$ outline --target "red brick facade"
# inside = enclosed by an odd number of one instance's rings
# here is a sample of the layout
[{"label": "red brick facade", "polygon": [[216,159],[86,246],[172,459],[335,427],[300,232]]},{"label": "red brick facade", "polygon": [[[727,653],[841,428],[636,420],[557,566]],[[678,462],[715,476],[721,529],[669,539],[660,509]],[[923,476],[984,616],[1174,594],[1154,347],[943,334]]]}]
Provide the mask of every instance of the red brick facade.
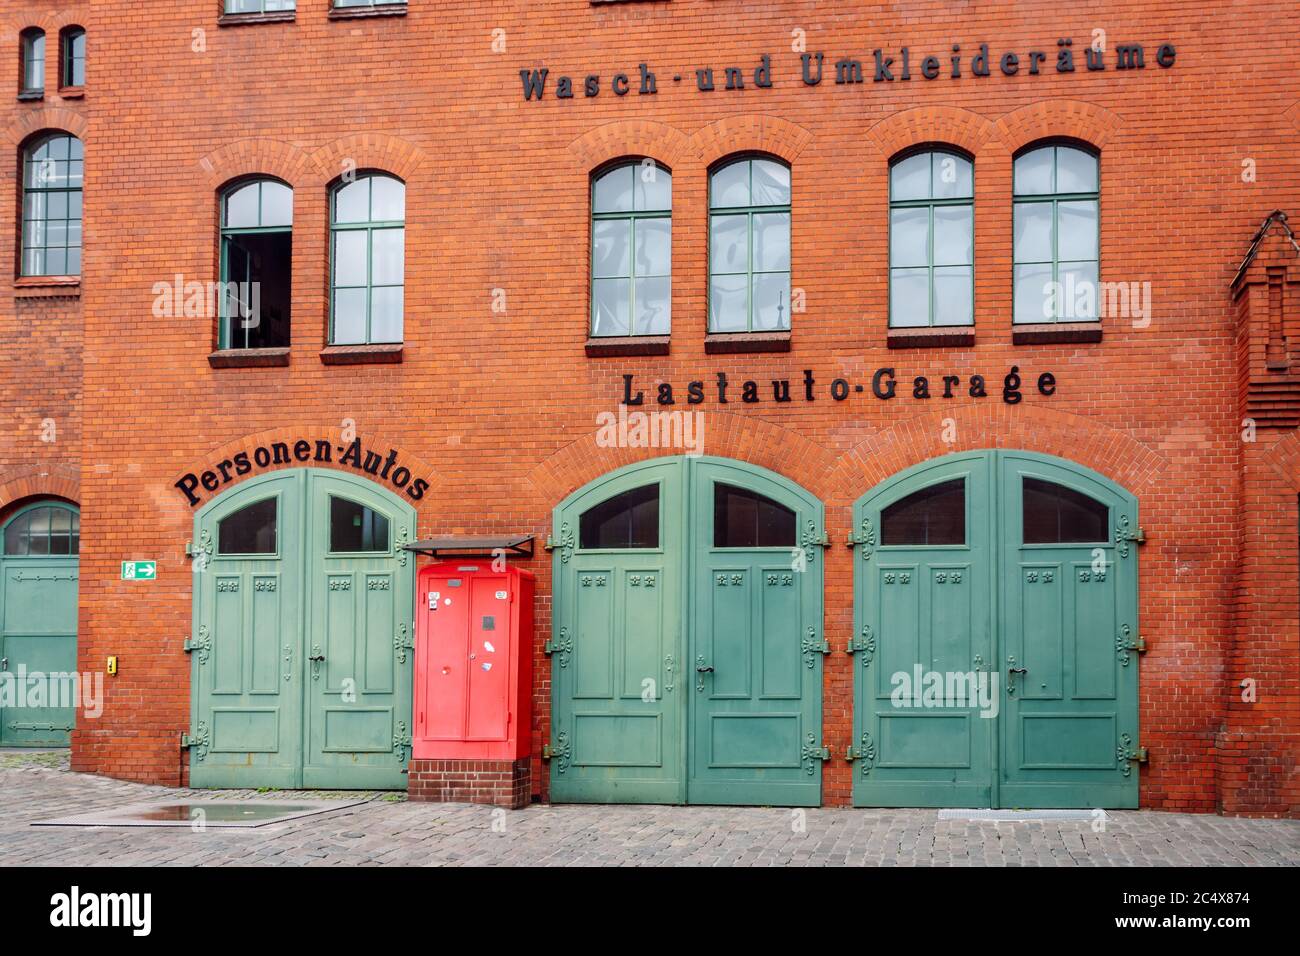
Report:
[{"label": "red brick facade", "polygon": [[[1212,2],[1098,3],[1084,12],[1045,2],[911,3],[880,10],[813,2],[411,3],[404,16],[331,19],[327,0],[300,0],[292,21],[219,26],[219,0],[138,4],[89,16],[86,3],[39,15],[9,0],[0,52],[14,67],[21,28],[80,21],[90,32],[85,100],[13,104],[8,129],[12,157],[32,131],[64,128],[86,141],[84,278],[76,295],[34,299],[17,286],[2,321],[0,505],[44,493],[82,505],[80,660],[87,671],[118,655],[103,717],[73,733],[74,768],[173,785],[186,781],[190,661],[180,649],[190,627],[192,510],[173,484],[183,475],[259,442],[356,432],[423,465],[433,484],[418,505],[419,534],[549,532],[552,508],[580,485],[658,450],[608,449],[596,443],[596,414],[615,410],[628,372],[650,396],[654,383],[729,378],[868,382],[877,367],[898,368],[899,398],[705,404],[706,454],[743,459],[791,478],[823,501],[833,547],[825,553],[825,637],[842,649],[852,627],[852,553],[844,547],[854,501],[900,469],[952,451],[999,447],[1055,454],[1098,471],[1138,496],[1147,543],[1140,550],[1141,679],[1142,807],[1289,816],[1300,813],[1300,446],[1290,417],[1292,343],[1300,341],[1300,253],[1280,223],[1269,228],[1244,274],[1233,280],[1259,226],[1274,209],[1300,213],[1300,89],[1281,25],[1295,18],[1291,0],[1234,7],[1230,30]],[[1106,320],[1101,341],[1013,344],[1011,158],[1029,143],[1062,137],[1088,144],[1101,155],[1101,279],[1152,283],[1152,321]],[[975,161],[975,327],[972,347],[888,348],[888,162],[901,151],[926,142],[957,146]],[[792,167],[792,285],[807,295],[785,353],[710,354],[705,348],[709,167],[747,151],[777,156]],[[217,279],[218,189],[248,174],[274,175],[294,188],[292,342],[287,368],[213,368],[214,320],[154,317],[155,282]],[[588,358],[590,177],[602,163],[649,156],[673,171],[672,329],[670,355]],[[406,333],[400,363],[338,367],[321,361],[328,331],[328,187],[349,168],[383,170],[406,182]],[[546,798],[549,702],[550,560],[542,551],[527,566],[538,574],[532,792]],[[842,755],[851,731],[853,660],[838,652],[825,659],[823,743]],[[873,50],[908,48],[944,61],[940,78],[873,83]],[[506,767],[488,782],[453,781],[449,768],[412,767],[411,790],[489,790],[498,802],[528,776]],[[972,76],[968,64],[984,42],[993,53],[1048,51],[1041,74]],[[916,399],[902,383],[949,374],[987,376],[989,398]],[[1107,69],[1056,73],[1058,37],[1082,52],[1104,30]],[[721,89],[724,67],[753,69],[771,55],[772,88]],[[823,768],[823,803],[848,804],[852,767],[837,758]],[[124,558],[157,558],[159,580],[145,589],[117,580]],[[825,53],[827,76],[814,88],[800,81],[799,44]],[[525,102],[520,69],[550,69],[546,98]],[[1024,402],[1002,403],[1002,377],[1015,365],[1026,380]],[[867,82],[836,85],[835,60],[860,57]],[[1143,44],[1144,69],[1115,69],[1114,46]],[[658,93],[638,94],[640,62],[656,72]],[[16,201],[0,239],[15,262]],[[712,66],[720,88],[697,91],[694,71]],[[576,78],[574,99],[554,98],[559,75]],[[59,421],[58,443],[38,441],[44,417]],[[961,45],[963,76],[946,75],[952,44]],[[1031,386],[1047,370],[1059,384],[1050,398]],[[600,74],[600,95],[582,96],[585,74]],[[616,72],[632,78],[624,97],[609,88]],[[1162,43],[1177,49],[1173,66],[1155,62]],[[14,161],[0,175],[18,193]]]}]

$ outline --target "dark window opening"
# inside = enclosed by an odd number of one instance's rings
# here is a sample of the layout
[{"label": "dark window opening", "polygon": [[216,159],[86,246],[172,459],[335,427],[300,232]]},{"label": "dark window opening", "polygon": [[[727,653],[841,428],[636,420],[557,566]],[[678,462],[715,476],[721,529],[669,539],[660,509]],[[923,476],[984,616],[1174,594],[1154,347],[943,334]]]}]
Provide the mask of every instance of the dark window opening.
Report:
[{"label": "dark window opening", "polygon": [[1109,541],[1109,507],[1086,495],[1055,483],[1033,478],[1025,477],[1023,481],[1023,539],[1025,544],[1083,543],[1105,543]]},{"label": "dark window opening", "polygon": [[965,480],[960,478],[943,482],[916,492],[886,507],[881,514],[881,545],[960,545],[966,542]]},{"label": "dark window opening", "polygon": [[218,526],[218,554],[229,555],[260,554],[276,554],[277,499],[269,498],[250,505],[222,519]]},{"label": "dark window opening", "polygon": [[659,548],[659,485],[652,484],[625,492],[589,509],[580,517],[579,548],[587,549]]},{"label": "dark window opening", "polygon": [[263,348],[288,347],[290,343],[290,320],[292,236],[290,232],[232,234],[226,237],[225,262],[224,313],[227,323],[225,348]]},{"label": "dark window opening", "polygon": [[84,29],[77,27],[70,27],[63,31],[61,37],[61,86],[67,88],[82,88],[85,83],[86,44],[86,35]]},{"label": "dark window opening", "polygon": [[39,507],[26,512],[16,518],[6,527],[4,537],[4,554],[12,556],[62,556],[79,554],[79,514],[65,508],[53,507]]},{"label": "dark window opening", "polygon": [[378,552],[386,553],[389,549],[389,523],[387,517],[368,507],[346,499],[330,496],[330,551],[335,553]]},{"label": "dark window opening", "polygon": [[722,483],[716,483],[714,499],[714,546],[739,548],[792,547],[796,544],[796,516],[792,510],[758,493]]}]

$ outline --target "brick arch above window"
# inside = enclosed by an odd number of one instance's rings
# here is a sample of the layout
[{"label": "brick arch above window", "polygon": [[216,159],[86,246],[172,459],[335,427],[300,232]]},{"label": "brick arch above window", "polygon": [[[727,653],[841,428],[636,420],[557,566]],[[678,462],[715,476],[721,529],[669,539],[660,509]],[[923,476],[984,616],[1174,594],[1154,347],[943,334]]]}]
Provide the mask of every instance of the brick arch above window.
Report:
[{"label": "brick arch above window", "polygon": [[397,137],[375,133],[362,133],[344,137],[322,146],[312,152],[310,157],[326,183],[334,184],[349,170],[359,172],[366,171],[384,173],[395,177],[408,184],[418,179],[418,173],[426,158],[425,152],[414,144]]},{"label": "brick arch above window", "polygon": [[646,157],[651,158],[671,169],[677,169],[691,153],[691,139],[674,127],[661,123],[643,120],[626,120],[602,125],[586,132],[570,144],[569,149],[582,169],[592,174],[616,160]]},{"label": "brick arch above window", "polygon": [[75,469],[64,466],[42,466],[29,468],[26,472],[11,476],[0,483],[0,515],[8,514],[14,505],[30,500],[56,498],[78,505],[80,500],[79,475]]},{"label": "brick arch above window", "polygon": [[1078,100],[1046,100],[1030,104],[1004,115],[994,125],[996,133],[1009,151],[1014,154],[1036,141],[1060,138],[1077,140],[1090,145],[1096,150],[1101,150],[1122,121],[1118,115],[1100,106]]},{"label": "brick arch above window", "polygon": [[721,160],[734,154],[763,153],[773,156],[793,167],[798,157],[811,141],[813,134],[805,128],[773,116],[757,114],[747,114],[717,121],[698,130],[691,138],[693,152],[704,165],[711,168]]},{"label": "brick arch above window", "polygon": [[[919,414],[874,433],[844,453],[837,462],[831,484],[834,500],[850,502],[886,479],[911,466],[953,452],[995,448],[1024,450],[1052,455],[1089,467],[1140,497],[1156,484],[1168,466],[1168,459],[1123,431],[1086,416],[1028,404],[1009,409],[996,395],[1001,383],[991,377],[986,385],[991,395],[974,403]],[[953,419],[959,439],[954,445],[938,441],[946,419]],[[1035,382],[1027,377],[1021,388],[1025,393],[1034,389]]]},{"label": "brick arch above window", "polygon": [[289,144],[271,139],[258,138],[240,140],[224,145],[202,157],[198,162],[213,190],[218,190],[237,179],[260,176],[271,176],[296,189],[324,182],[319,169],[310,154]]},{"label": "brick arch above window", "polygon": [[993,122],[971,111],[947,106],[934,106],[906,110],[886,117],[870,129],[867,141],[870,145],[891,160],[914,148],[926,146],[938,149],[951,146],[973,158],[996,135]]},{"label": "brick arch above window", "polygon": [[60,107],[49,106],[24,113],[19,119],[9,125],[7,134],[10,146],[21,147],[38,135],[48,133],[65,133],[74,136],[85,144],[88,125],[86,119],[80,113]]},{"label": "brick arch above window", "polygon": [[[822,499],[829,486],[826,480],[832,473],[837,457],[833,450],[778,424],[751,416],[714,409],[708,412],[708,455],[732,458],[763,467],[797,482],[810,493]],[[593,432],[560,449],[535,465],[527,473],[528,482],[537,490],[538,499],[552,508],[573,491],[618,468],[638,461],[681,454],[681,448],[640,449],[601,446]]]}]

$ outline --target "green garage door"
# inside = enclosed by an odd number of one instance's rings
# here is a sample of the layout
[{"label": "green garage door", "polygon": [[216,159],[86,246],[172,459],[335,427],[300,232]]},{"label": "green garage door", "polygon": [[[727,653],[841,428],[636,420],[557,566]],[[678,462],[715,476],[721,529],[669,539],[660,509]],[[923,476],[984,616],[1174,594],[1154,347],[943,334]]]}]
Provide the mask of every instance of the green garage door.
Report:
[{"label": "green garage door", "polygon": [[[77,666],[79,515],[74,505],[45,500],[20,509],[5,523],[0,561],[0,671],[13,674],[11,688],[15,696],[6,708],[0,700],[0,747],[67,747],[74,721],[77,685],[71,678]],[[69,675],[50,680],[49,675]]]},{"label": "green garage door", "polygon": [[949,456],[908,470],[869,493],[855,506],[855,651],[856,655],[854,804],[861,806],[1020,807],[1136,807],[1138,730],[1136,501],[1132,496],[1097,474],[1069,462],[1028,453],[987,451]]},{"label": "green garage door", "polygon": [[191,784],[200,787],[277,787],[405,789],[411,730],[413,559],[401,546],[412,538],[415,518],[410,506],[362,478],[323,470],[297,468],[253,479],[213,501],[198,516],[192,656]]},{"label": "green garage door", "polygon": [[820,803],[822,650],[821,505],[791,482],[752,466],[722,459],[677,457],[628,466],[575,493],[555,511],[555,633],[551,642],[553,703],[551,795],[555,801],[815,805]]}]

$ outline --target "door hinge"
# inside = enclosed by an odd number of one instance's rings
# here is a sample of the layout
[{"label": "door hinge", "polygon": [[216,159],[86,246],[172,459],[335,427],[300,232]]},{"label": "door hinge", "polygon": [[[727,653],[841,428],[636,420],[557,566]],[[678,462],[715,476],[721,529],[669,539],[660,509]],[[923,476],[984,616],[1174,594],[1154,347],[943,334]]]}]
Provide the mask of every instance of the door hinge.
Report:
[{"label": "door hinge", "polygon": [[192,736],[187,733],[182,733],[180,736],[180,749],[190,749],[196,745],[196,741]]},{"label": "door hinge", "polygon": [[548,761],[552,759],[552,753],[551,746],[549,743],[543,745],[541,757],[544,761]]},{"label": "door hinge", "polygon": [[548,534],[545,539],[543,546],[544,550],[548,552],[552,551],[557,547],[557,543],[553,540],[552,536]]},{"label": "door hinge", "polygon": [[846,749],[845,758],[847,762],[852,762],[862,756],[859,750],[851,744],[849,744]]},{"label": "door hinge", "polygon": [[1131,541],[1140,544],[1145,544],[1146,540],[1144,530],[1140,527],[1130,529],[1122,526],[1117,532],[1117,538],[1121,540]]},{"label": "door hinge", "polygon": [[1130,763],[1145,764],[1149,763],[1149,753],[1148,748],[1140,746],[1134,747],[1131,737],[1126,733],[1121,735],[1121,741],[1117,749],[1117,756],[1121,763],[1120,771],[1123,775],[1130,776]]}]

